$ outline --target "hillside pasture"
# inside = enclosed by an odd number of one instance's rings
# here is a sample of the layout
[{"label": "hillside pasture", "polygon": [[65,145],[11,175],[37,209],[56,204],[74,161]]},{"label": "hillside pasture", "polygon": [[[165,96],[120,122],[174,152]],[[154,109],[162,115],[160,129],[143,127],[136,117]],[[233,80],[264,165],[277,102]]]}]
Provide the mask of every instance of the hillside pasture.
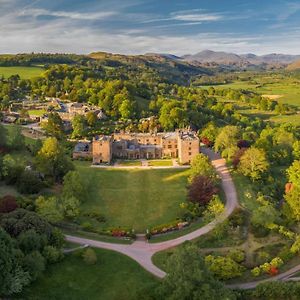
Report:
[{"label": "hillside pasture", "polygon": [[44,69],[44,68],[36,66],[34,67],[16,66],[13,66],[9,67],[0,67],[0,76],[7,78],[13,75],[19,75],[21,79],[30,79],[34,77],[40,76],[43,73]]}]

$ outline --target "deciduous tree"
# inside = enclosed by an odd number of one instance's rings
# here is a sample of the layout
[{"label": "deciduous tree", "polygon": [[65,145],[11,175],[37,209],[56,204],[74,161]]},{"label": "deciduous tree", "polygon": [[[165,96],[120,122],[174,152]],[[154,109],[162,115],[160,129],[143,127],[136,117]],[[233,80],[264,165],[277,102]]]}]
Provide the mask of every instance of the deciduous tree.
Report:
[{"label": "deciduous tree", "polygon": [[181,247],[177,248],[168,260],[166,268],[167,272],[167,275],[159,289],[159,299],[174,300],[195,300],[199,299],[203,300],[220,299],[232,300],[236,298],[233,292],[225,288],[223,284],[216,280],[211,274],[199,253],[198,248],[194,245],[187,243]]},{"label": "deciduous tree", "polygon": [[247,176],[253,180],[257,180],[261,178],[262,174],[269,168],[269,164],[267,160],[265,152],[263,150],[256,148],[252,147],[248,149],[247,149],[241,157],[240,159],[239,170],[243,175]]},{"label": "deciduous tree", "polygon": [[194,203],[198,203],[200,205],[206,205],[218,191],[218,189],[212,179],[208,177],[199,175],[195,177],[194,177],[191,183],[188,187],[188,200]]}]

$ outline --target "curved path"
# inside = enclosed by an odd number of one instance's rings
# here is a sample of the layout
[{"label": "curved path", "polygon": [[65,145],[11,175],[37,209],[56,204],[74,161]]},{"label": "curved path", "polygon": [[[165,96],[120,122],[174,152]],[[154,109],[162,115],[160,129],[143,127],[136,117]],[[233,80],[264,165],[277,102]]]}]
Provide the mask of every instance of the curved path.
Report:
[{"label": "curved path", "polygon": [[208,156],[221,179],[222,185],[226,198],[226,203],[224,212],[216,219],[210,223],[190,233],[172,240],[156,243],[149,243],[144,240],[138,240],[130,245],[116,244],[92,240],[74,236],[66,235],[66,240],[72,242],[80,244],[88,244],[94,247],[117,251],[130,257],[136,261],[144,268],[159,278],[162,278],[167,274],[152,263],[152,258],[153,254],[176,246],[190,240],[197,238],[207,233],[216,227],[216,225],[223,222],[234,210],[239,205],[235,188],[227,166],[225,160],[220,158],[219,155],[208,149],[204,149],[202,152]]},{"label": "curved path", "polygon": [[259,284],[277,280],[288,281],[299,281],[299,277],[292,278],[294,274],[299,272],[300,270],[300,265],[296,265],[296,266],[284,272],[272,277],[265,279],[257,281],[242,283],[233,284],[229,285],[225,285],[229,288],[240,289],[251,289],[255,288]]}]

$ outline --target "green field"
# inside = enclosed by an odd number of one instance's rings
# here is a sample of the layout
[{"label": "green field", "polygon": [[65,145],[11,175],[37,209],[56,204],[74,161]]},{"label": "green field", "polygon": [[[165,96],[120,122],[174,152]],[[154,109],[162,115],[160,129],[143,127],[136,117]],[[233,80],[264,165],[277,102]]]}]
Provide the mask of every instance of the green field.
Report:
[{"label": "green field", "polygon": [[164,166],[172,166],[173,164],[171,160],[151,160],[148,162],[148,166],[153,166],[157,167]]},{"label": "green field", "polygon": [[29,79],[35,77],[36,77],[42,74],[44,70],[42,67],[30,67],[18,66],[14,66],[12,67],[0,67],[0,76],[5,76],[3,77],[7,78],[13,75],[18,75],[23,79]]},{"label": "green field", "polygon": [[175,220],[180,210],[179,204],[185,201],[186,197],[187,170],[163,169],[156,170],[128,169],[110,169],[90,168],[87,163],[76,162],[77,168],[89,187],[87,199],[81,208],[82,212],[97,212],[103,215],[106,219],[105,223],[93,224],[97,226],[112,227],[124,226],[132,228],[139,232],[144,232],[147,228]]},{"label": "green field", "polygon": [[141,166],[141,161],[137,160],[122,160],[124,161],[120,161],[119,160],[118,165],[123,166],[131,166],[129,167],[136,166]]},{"label": "green field", "polygon": [[37,109],[33,110],[28,110],[28,114],[31,116],[32,115],[37,116],[41,116],[46,113],[46,110],[40,109]]},{"label": "green field", "polygon": [[[279,74],[262,74],[260,75],[252,76],[253,79],[244,81],[240,80],[232,82],[227,84],[219,85],[212,85],[214,88],[219,89],[227,88],[251,90],[260,93],[264,95],[276,95],[280,96],[276,100],[279,102],[297,106],[300,107],[300,82],[298,79]],[[204,88],[208,88],[208,86],[204,86]]]},{"label": "green field", "polygon": [[139,298],[137,292],[147,287],[154,285],[159,281],[141,267],[133,260],[121,254],[107,250],[95,249],[98,259],[96,265],[87,265],[76,253],[67,255],[63,261],[49,267],[38,280],[28,287],[22,295],[17,298],[22,299],[26,299],[35,300],[33,299],[61,300],[68,299],[77,300],[87,299],[92,300],[96,299],[115,300],[119,299],[128,300],[134,300]]},{"label": "green field", "polygon": [[300,114],[295,114],[297,115],[281,115],[275,116],[270,118],[271,121],[275,123],[290,123],[297,126],[300,126]]}]

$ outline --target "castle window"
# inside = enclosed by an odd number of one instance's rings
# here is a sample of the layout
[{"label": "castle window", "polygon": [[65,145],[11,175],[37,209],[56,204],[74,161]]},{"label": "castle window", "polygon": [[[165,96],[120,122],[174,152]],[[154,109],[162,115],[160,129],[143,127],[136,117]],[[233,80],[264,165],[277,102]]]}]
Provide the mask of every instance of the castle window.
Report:
[{"label": "castle window", "polygon": [[189,142],[189,146],[190,145],[193,143]]},{"label": "castle window", "polygon": [[189,147],[189,150],[191,150],[191,147]]},{"label": "castle window", "polygon": [[168,149],[171,149],[172,147],[172,145],[168,145]]},{"label": "castle window", "polygon": [[189,153],[190,157],[192,154],[190,151]]}]

